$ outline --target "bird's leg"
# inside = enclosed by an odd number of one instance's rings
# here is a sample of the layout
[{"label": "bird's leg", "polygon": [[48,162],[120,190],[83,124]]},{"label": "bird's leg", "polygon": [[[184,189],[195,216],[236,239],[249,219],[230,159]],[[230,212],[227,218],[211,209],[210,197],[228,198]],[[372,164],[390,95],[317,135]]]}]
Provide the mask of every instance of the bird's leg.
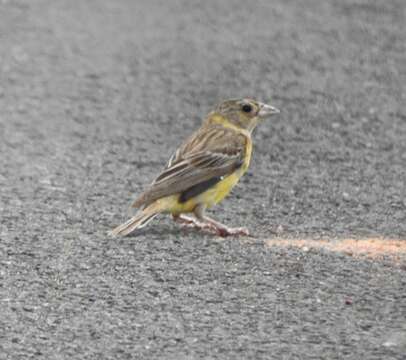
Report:
[{"label": "bird's leg", "polygon": [[173,214],[172,216],[174,221],[180,224],[193,227],[202,228],[202,223],[196,219],[192,217],[182,214]]},{"label": "bird's leg", "polygon": [[182,214],[173,215],[175,214],[172,215],[174,221],[180,224],[185,227],[189,227],[194,228],[201,230],[205,230],[213,232],[214,230],[217,234],[217,232],[214,227],[210,224],[206,222],[203,222],[194,217],[192,217]]},{"label": "bird's leg", "polygon": [[225,225],[210,218],[205,215],[205,207],[200,205],[195,208],[194,213],[197,219],[207,225],[206,228],[213,231],[218,235],[222,237],[233,235],[241,235],[248,236],[249,232],[247,228],[243,227],[233,228],[228,227]]},{"label": "bird's leg", "polygon": [[226,237],[232,235],[239,235],[248,236],[249,232],[247,228],[243,227],[229,227],[223,224],[208,217],[205,217],[204,220],[207,224],[209,224],[212,228],[218,235],[222,237]]}]

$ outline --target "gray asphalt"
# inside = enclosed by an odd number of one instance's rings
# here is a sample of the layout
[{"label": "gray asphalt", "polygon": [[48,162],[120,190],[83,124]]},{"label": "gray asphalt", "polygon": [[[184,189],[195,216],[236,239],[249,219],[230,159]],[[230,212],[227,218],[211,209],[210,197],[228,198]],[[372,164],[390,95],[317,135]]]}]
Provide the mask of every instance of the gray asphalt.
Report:
[{"label": "gray asphalt", "polygon": [[[373,1],[241,1],[106,1],[2,0],[0,10],[0,359],[337,359],[406,359],[406,265],[355,258],[333,252],[266,246],[266,240],[274,237],[324,239],[375,237],[406,239],[406,33],[405,28],[406,4],[403,0]],[[213,211],[213,216],[231,225],[250,227],[254,237],[222,239],[179,228],[164,217],[135,236],[112,240],[105,233],[127,217],[130,202],[159,171],[177,145],[200,124],[202,116],[223,98],[254,96],[282,109],[282,115],[257,129],[252,167],[231,196]]]}]

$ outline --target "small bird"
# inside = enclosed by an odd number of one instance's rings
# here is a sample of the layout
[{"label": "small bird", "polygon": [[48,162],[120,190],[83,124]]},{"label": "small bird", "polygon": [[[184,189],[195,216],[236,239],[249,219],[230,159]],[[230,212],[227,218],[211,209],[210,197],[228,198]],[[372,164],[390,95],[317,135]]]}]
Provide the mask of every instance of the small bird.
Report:
[{"label": "small bird", "polygon": [[[206,216],[205,211],[225,198],[249,167],[252,150],[252,132],[260,121],[280,112],[277,108],[248,98],[227,100],[219,104],[204,120],[202,126],[179,147],[170,159],[166,167],[155,179],[151,184],[135,201],[132,206],[140,209],[137,214],[126,222],[111,231],[111,236],[127,235],[135,230],[143,227],[160,213],[170,213],[176,222],[211,232],[224,237],[230,235],[249,235],[247,228],[230,228]],[[194,214],[194,218],[185,214]]]}]

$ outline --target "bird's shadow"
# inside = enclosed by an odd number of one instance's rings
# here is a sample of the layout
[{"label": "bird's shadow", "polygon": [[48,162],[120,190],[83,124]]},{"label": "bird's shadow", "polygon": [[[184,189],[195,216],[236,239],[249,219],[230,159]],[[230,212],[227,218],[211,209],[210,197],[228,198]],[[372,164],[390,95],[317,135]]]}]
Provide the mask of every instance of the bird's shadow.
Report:
[{"label": "bird's shadow", "polygon": [[164,222],[159,224],[155,224],[155,226],[148,226],[144,228],[139,229],[123,237],[117,237],[117,239],[136,239],[144,237],[153,238],[163,240],[166,238],[181,237],[187,236],[188,237],[202,237],[216,239],[221,239],[225,240],[230,238],[253,239],[258,237],[256,233],[251,233],[247,236],[220,236],[216,234],[193,227],[184,226],[169,222],[167,223]]},{"label": "bird's shadow", "polygon": [[178,227],[167,225],[155,225],[157,226],[140,229],[126,236],[128,238],[137,238],[143,236],[156,236],[165,237],[165,235],[174,236],[180,235],[185,229],[182,229]]},{"label": "bird's shadow", "polygon": [[187,236],[198,235],[206,235],[210,236],[212,234],[199,232],[199,229],[180,227],[182,226],[174,226],[162,224],[160,225],[156,225],[153,227],[146,227],[135,231],[121,238],[134,239],[145,237],[149,237],[158,238],[163,240],[167,237],[179,237],[187,235]]},{"label": "bird's shadow", "polygon": [[135,239],[145,237],[162,240],[168,240],[173,237],[178,238],[185,237],[195,237],[211,239],[216,240],[236,239],[236,238],[248,240],[253,240],[257,238],[254,233],[247,236],[220,236],[214,233],[203,231],[196,228],[190,227],[174,226],[162,224],[154,227],[149,227],[140,229],[122,238],[123,239]]}]

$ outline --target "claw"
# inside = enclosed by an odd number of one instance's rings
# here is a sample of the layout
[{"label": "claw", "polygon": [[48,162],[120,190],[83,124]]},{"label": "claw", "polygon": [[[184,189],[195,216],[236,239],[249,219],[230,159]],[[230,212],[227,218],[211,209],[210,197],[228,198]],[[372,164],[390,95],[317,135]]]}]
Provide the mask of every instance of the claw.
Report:
[{"label": "claw", "polygon": [[243,227],[234,228],[224,227],[218,227],[217,229],[216,227],[217,234],[222,237],[228,237],[226,236],[236,235],[249,236],[249,231],[247,228]]}]

